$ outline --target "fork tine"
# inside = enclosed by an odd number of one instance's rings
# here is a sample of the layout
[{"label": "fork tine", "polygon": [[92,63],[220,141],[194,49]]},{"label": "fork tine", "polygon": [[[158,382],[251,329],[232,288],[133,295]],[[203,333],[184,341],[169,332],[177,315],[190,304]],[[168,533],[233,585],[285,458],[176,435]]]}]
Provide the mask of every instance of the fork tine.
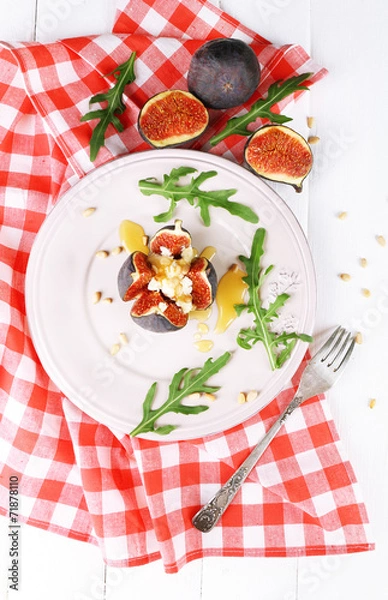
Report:
[{"label": "fork tine", "polygon": [[334,372],[337,372],[346,365],[350,358],[354,348],[355,344],[355,340],[354,337],[346,353],[337,367],[335,367]]},{"label": "fork tine", "polygon": [[[347,336],[335,355],[326,366],[331,367],[335,362],[342,354],[348,343],[351,336],[350,332],[348,332]],[[346,331],[344,330],[337,343],[333,349],[333,351],[337,349],[339,343],[342,339],[344,334]]]},{"label": "fork tine", "polygon": [[324,355],[325,358],[322,360],[326,360],[328,355],[326,356],[325,355],[327,351],[332,349],[332,346],[336,339],[338,335],[341,335],[341,332],[344,331],[342,327],[338,326],[326,342],[317,352],[313,357],[312,360],[317,361],[317,360],[321,360]]}]

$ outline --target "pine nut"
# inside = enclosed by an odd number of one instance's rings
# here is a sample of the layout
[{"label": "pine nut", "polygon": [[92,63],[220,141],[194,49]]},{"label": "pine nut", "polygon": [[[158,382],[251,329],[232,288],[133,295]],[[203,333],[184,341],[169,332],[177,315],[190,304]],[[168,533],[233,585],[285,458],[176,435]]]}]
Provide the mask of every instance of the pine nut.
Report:
[{"label": "pine nut", "polygon": [[95,256],[99,258],[107,258],[109,256],[109,252],[105,250],[101,250],[96,252]]},{"label": "pine nut", "polygon": [[386,246],[386,241],[384,237],[385,236],[379,235],[376,238],[377,241],[380,246]]},{"label": "pine nut", "polygon": [[308,143],[311,145],[317,144],[320,140],[321,139],[317,136],[309,136],[308,139]]},{"label": "pine nut", "polygon": [[110,353],[112,356],[117,354],[118,353],[120,349],[120,345],[116,343],[111,346]]},{"label": "pine nut", "polygon": [[116,246],[116,247],[112,249],[111,254],[115,256],[116,255],[120,254],[124,249],[123,246]]},{"label": "pine nut", "polygon": [[340,277],[342,280],[347,282],[351,280],[351,276],[350,275],[346,273],[342,273],[341,275],[340,273]]},{"label": "pine nut", "polygon": [[246,396],[246,401],[249,402],[250,402],[256,399],[258,395],[258,392],[255,390],[250,390]]},{"label": "pine nut", "polygon": [[363,338],[361,332],[357,332],[356,336],[355,337],[355,342],[358,344],[362,344],[363,342]]},{"label": "pine nut", "polygon": [[125,345],[129,343],[129,341],[127,335],[124,333],[120,333],[119,336],[120,341]]},{"label": "pine nut", "polygon": [[308,116],[306,120],[307,120],[307,124],[308,128],[312,128],[315,124],[315,118],[311,116]]},{"label": "pine nut", "polygon": [[345,211],[338,213],[338,218],[341,220],[343,220],[347,218],[348,213]]},{"label": "pine nut", "polygon": [[188,400],[189,399],[193,401],[198,401],[200,398],[200,393],[198,392],[194,393],[193,393],[188,396]]},{"label": "pine nut", "polygon": [[100,291],[98,291],[93,294],[93,300],[92,298],[93,304],[96,304],[101,300],[102,294]]},{"label": "pine nut", "polygon": [[364,297],[368,297],[368,299],[371,295],[371,293],[369,289],[365,288],[363,288],[362,291],[362,293]]},{"label": "pine nut", "polygon": [[239,392],[237,400],[238,404],[244,404],[247,400],[246,396],[244,392]]},{"label": "pine nut", "polygon": [[106,304],[111,304],[113,301],[114,300],[110,297],[106,297],[101,301]]},{"label": "pine nut", "polygon": [[204,399],[209,401],[211,402],[215,401],[216,397],[214,394],[208,393],[204,393],[203,396]]},{"label": "pine nut", "polygon": [[361,258],[360,260],[360,264],[362,268],[366,268],[368,263],[367,264],[367,259],[365,258]]},{"label": "pine nut", "polygon": [[84,217],[88,217],[92,215],[96,210],[96,208],[94,207],[90,207],[86,209],[82,212],[82,214]]},{"label": "pine nut", "polygon": [[372,400],[371,398],[369,402],[369,406],[372,410],[375,407],[376,403],[376,399],[374,398]]}]

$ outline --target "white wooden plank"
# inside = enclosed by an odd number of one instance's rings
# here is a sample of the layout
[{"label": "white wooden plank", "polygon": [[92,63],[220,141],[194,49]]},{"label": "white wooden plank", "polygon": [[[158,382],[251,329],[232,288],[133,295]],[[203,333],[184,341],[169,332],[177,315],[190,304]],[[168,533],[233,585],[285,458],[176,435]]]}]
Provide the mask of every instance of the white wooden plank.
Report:
[{"label": "white wooden plank", "polygon": [[372,552],[353,555],[338,555],[322,557],[307,557],[299,560],[298,579],[298,600],[328,600],[342,600],[350,598],[354,600],[361,600],[367,598],[373,600],[388,600],[388,582],[384,572],[382,560],[384,556],[386,565],[388,553],[388,546],[386,541],[381,549],[381,560]]},{"label": "white wooden plank", "polygon": [[297,559],[287,558],[211,558],[204,560],[203,573],[203,579],[202,600],[214,600],[214,598],[224,598],[228,600],[272,600],[276,599],[287,600],[296,600],[296,573]]},{"label": "white wooden plank", "polygon": [[296,43],[301,44],[308,52],[310,44],[310,0],[262,0],[241,0],[237,2],[234,0],[220,0],[222,9],[276,45],[292,44]]},{"label": "white wooden plank", "polygon": [[8,41],[28,41],[34,39],[35,22],[36,12],[36,0],[18,0],[18,3],[11,0],[2,0],[1,6],[0,33],[0,39]]},{"label": "white wooden plank", "polygon": [[[77,541],[33,527],[22,525],[20,529],[19,586],[18,592],[8,588],[9,600],[52,600],[53,596],[58,600],[104,600],[103,579],[103,565],[99,548],[92,545]],[[0,583],[3,579],[3,575],[0,570]],[[4,531],[0,531],[3,540]],[[0,598],[7,598],[3,594]]]},{"label": "white wooden plank", "polygon": [[124,569],[108,568],[106,579],[106,599],[111,600],[128,600],[129,594],[131,598],[142,598],[146,599],[155,597],[166,598],[170,600],[181,600],[184,593],[184,600],[200,600],[202,583],[202,560],[196,560],[184,566],[177,574],[166,574],[160,561],[137,567]]},{"label": "white wooden plank", "polygon": [[36,37],[38,41],[47,42],[63,38],[84,35],[110,32],[112,28],[115,11],[115,3],[110,0],[39,0],[38,5],[37,16]]}]

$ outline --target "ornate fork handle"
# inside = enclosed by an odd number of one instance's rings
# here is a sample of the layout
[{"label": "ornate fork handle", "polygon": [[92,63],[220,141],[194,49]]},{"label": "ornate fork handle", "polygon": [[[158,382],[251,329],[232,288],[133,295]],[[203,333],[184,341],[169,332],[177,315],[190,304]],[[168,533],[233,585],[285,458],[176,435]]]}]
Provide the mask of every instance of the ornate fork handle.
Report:
[{"label": "ornate fork handle", "polygon": [[211,499],[211,500],[198,511],[192,520],[193,525],[199,530],[204,533],[209,532],[217,523],[235,496],[241,486],[277,433],[291,414],[302,402],[305,398],[301,395],[296,395],[284,411],[257,445],[253,449],[246,459],[238,469]]}]

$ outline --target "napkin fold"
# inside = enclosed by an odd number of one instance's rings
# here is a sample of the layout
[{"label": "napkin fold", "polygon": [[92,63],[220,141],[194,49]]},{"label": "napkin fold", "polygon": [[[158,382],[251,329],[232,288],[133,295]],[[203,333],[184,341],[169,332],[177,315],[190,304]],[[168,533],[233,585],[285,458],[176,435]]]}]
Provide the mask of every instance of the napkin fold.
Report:
[{"label": "napkin fold", "polygon": [[[366,512],[354,473],[343,451],[325,397],[316,397],[302,406],[272,443],[215,530],[203,535],[191,526],[191,517],[229,477],[291,399],[307,359],[303,361],[290,386],[254,417],[223,433],[187,442],[157,442],[124,436],[93,420],[63,396],[43,370],[29,335],[24,304],[24,281],[29,252],[43,220],[62,193],[97,166],[125,153],[148,150],[136,127],[138,111],[146,99],[165,88],[186,88],[186,75],[193,52],[208,39],[222,36],[242,38],[254,48],[263,70],[260,86],[248,105],[266,92],[271,82],[304,72],[311,72],[310,85],[325,75],[299,45],[277,47],[204,0],[120,0],[112,34],[75,38],[44,45],[37,43],[2,44],[0,55],[0,277],[0,512],[7,515],[9,476],[18,475],[21,498],[19,520],[63,535],[100,545],[105,561],[112,566],[133,566],[161,558],[166,572],[175,572],[190,560],[206,556],[288,556],[362,551],[374,548]],[[123,134],[109,128],[105,145],[94,164],[89,161],[89,144],[93,123],[81,123],[79,118],[89,110],[89,98],[114,82],[109,73],[129,57],[136,50],[136,81],[126,90]],[[227,111],[212,111],[209,132],[192,146],[241,162],[244,140],[234,135],[212,149],[207,140],[242,108]],[[277,107],[280,112],[290,97]]]}]

